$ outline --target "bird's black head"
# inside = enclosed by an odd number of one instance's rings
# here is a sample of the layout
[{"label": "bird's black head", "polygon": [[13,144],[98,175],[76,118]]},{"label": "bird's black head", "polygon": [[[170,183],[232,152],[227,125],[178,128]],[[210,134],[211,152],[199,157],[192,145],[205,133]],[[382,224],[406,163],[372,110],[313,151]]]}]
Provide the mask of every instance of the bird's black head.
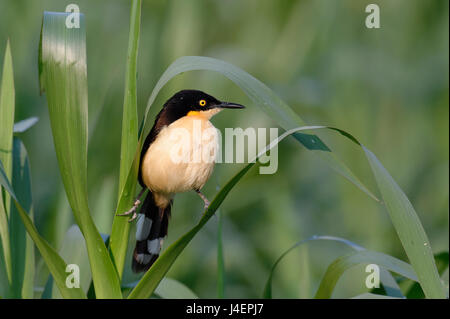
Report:
[{"label": "bird's black head", "polygon": [[245,107],[237,103],[233,103],[220,101],[212,96],[197,90],[182,90],[173,95],[163,107],[172,114],[176,114],[180,117],[190,115],[200,115],[204,114],[205,116],[210,117],[222,109],[226,108],[235,109],[241,109]]}]

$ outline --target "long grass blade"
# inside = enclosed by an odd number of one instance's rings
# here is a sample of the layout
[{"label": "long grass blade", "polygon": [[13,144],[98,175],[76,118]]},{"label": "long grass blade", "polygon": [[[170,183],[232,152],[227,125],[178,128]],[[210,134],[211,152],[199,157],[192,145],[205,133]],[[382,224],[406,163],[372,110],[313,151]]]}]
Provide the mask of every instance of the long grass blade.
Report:
[{"label": "long grass blade", "polygon": [[408,198],[372,152],[363,146],[362,147],[370,164],[390,217],[407,255],[418,276],[422,288],[427,298],[446,298],[445,291],[439,277],[430,243],[421,222]]},{"label": "long grass blade", "polygon": [[418,280],[413,268],[408,264],[391,256],[382,253],[366,250],[362,250],[337,258],[328,268],[321,282],[315,297],[317,299],[326,299],[331,298],[334,289],[339,279],[346,270],[359,264],[374,264],[392,271],[412,280],[416,281]]},{"label": "long grass blade", "polygon": [[[171,79],[177,75],[184,72],[196,70],[206,70],[218,72],[232,81],[244,91],[254,103],[258,107],[285,130],[289,130],[306,125],[304,121],[279,97],[268,87],[263,83],[248,73],[237,67],[224,61],[208,57],[194,56],[184,56],[172,63],[160,78],[155,87],[149,99],[141,127],[141,134],[145,127],[147,117],[149,110],[161,88]],[[358,179],[344,163],[338,159],[327,145],[319,138],[315,135],[300,133],[294,135],[297,140],[310,151],[312,151],[324,160],[328,165],[355,185],[372,198],[378,201],[377,197],[364,186],[362,182]]]},{"label": "long grass blade", "polygon": [[[133,0],[131,7],[130,26],[126,70],[124,97],[121,149],[118,208],[131,206],[133,198],[128,196],[126,201],[121,200],[121,196],[124,192],[128,193],[132,196],[135,192],[136,183],[127,183],[128,174],[133,164],[135,154],[138,144],[138,128],[137,105],[137,60],[140,28],[141,6],[141,0]],[[111,252],[120,278],[122,276],[127,248],[130,225],[125,218],[115,216],[111,233],[110,246]]]},{"label": "long grass blade", "polygon": [[39,234],[28,214],[24,209],[18,200],[7,177],[2,164],[0,160],[0,184],[9,194],[13,200],[22,221],[28,233],[39,251],[55,281],[59,290],[64,298],[83,299],[87,297],[80,288],[68,288],[66,285],[66,280],[67,274],[65,271],[67,266],[63,259],[58,254]]},{"label": "long grass blade", "polygon": [[[439,275],[440,276],[442,281],[442,276],[444,273],[446,269],[447,271],[449,264],[449,253],[447,252],[443,252],[439,253],[434,255],[436,256],[434,256]],[[425,296],[421,287],[419,283],[415,282],[409,287],[409,288],[405,296],[409,299],[421,299],[425,298]],[[448,299],[448,295],[447,293],[447,297]]]},{"label": "long grass blade", "polygon": [[[267,281],[263,293],[263,297],[268,299],[272,298],[272,282],[276,267],[286,255],[296,248],[302,245],[309,243],[313,241],[324,240],[337,242],[342,243],[353,249],[357,251],[362,251],[366,249],[357,244],[353,242],[346,239],[332,236],[318,236],[316,235],[309,238],[300,241],[291,246],[291,247],[281,254],[279,258],[275,262],[272,267]],[[381,281],[388,293],[388,295],[396,297],[402,298],[404,297],[395,281],[395,280],[389,272],[383,268],[380,271]]]},{"label": "long grass blade", "polygon": [[67,13],[44,12],[41,34],[41,41],[39,58],[40,80],[41,89],[46,91],[50,118],[55,148],[61,175],[68,199],[76,221],[85,237],[96,294],[97,298],[121,298],[120,282],[118,275],[104,243],[95,225],[89,212],[87,191],[87,128],[88,106],[87,77],[86,46],[84,15],[80,14],[79,28],[70,28],[66,26]]},{"label": "long grass blade", "polygon": [[[13,131],[15,107],[15,93],[13,71],[12,58],[9,39],[7,42],[4,58],[2,76],[0,86],[0,160],[3,163],[7,179],[11,179],[12,171],[12,157]],[[8,223],[10,212],[10,198],[7,192],[4,192],[0,186],[0,235],[2,243],[3,251],[4,264],[9,283],[11,283],[12,277],[12,269],[11,252]]]}]

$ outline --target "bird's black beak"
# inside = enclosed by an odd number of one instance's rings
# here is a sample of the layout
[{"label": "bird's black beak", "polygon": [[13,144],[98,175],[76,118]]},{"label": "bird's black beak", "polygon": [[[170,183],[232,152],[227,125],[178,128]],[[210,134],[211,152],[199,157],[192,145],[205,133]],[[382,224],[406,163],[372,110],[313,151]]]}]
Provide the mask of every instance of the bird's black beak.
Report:
[{"label": "bird's black beak", "polygon": [[222,102],[214,107],[221,108],[237,109],[241,109],[245,108],[244,106],[236,103],[225,102]]}]

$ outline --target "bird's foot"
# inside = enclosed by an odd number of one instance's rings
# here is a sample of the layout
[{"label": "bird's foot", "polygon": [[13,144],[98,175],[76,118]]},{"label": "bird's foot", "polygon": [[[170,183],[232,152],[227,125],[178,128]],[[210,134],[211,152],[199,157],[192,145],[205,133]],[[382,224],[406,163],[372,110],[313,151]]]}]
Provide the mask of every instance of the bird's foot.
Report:
[{"label": "bird's foot", "polygon": [[136,211],[139,206],[141,202],[139,199],[136,199],[135,203],[134,203],[132,208],[129,210],[123,213],[119,214],[116,215],[119,216],[127,216],[131,214],[133,214],[132,215],[128,221],[129,222],[131,222],[137,218],[137,214]]},{"label": "bird's foot", "polygon": [[201,198],[204,202],[204,210],[207,210],[210,204],[210,202],[206,197],[200,190],[196,190],[197,193]]},{"label": "bird's foot", "polygon": [[208,200],[206,200],[204,204],[204,210],[207,210],[210,204],[210,201]]}]

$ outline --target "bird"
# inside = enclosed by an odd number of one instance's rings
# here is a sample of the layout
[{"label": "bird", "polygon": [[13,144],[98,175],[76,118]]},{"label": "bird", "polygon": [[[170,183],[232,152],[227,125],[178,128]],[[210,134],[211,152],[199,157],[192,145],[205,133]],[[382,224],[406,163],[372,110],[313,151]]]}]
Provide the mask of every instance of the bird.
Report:
[{"label": "bird", "polygon": [[[201,190],[211,175],[215,162],[215,153],[218,148],[218,137],[217,130],[209,120],[223,109],[241,109],[245,108],[242,104],[221,101],[210,95],[198,90],[180,90],[165,102],[145,140],[141,151],[138,175],[138,182],[142,188],[137,197],[131,209],[124,213],[117,215],[126,216],[131,215],[130,222],[136,219],[136,242],[132,258],[132,270],[136,273],[147,271],[159,256],[164,239],[167,235],[169,220],[175,194],[194,190],[204,202],[204,208],[207,209],[210,203]],[[137,210],[141,203],[140,199],[145,191],[148,191],[138,214]]]}]

